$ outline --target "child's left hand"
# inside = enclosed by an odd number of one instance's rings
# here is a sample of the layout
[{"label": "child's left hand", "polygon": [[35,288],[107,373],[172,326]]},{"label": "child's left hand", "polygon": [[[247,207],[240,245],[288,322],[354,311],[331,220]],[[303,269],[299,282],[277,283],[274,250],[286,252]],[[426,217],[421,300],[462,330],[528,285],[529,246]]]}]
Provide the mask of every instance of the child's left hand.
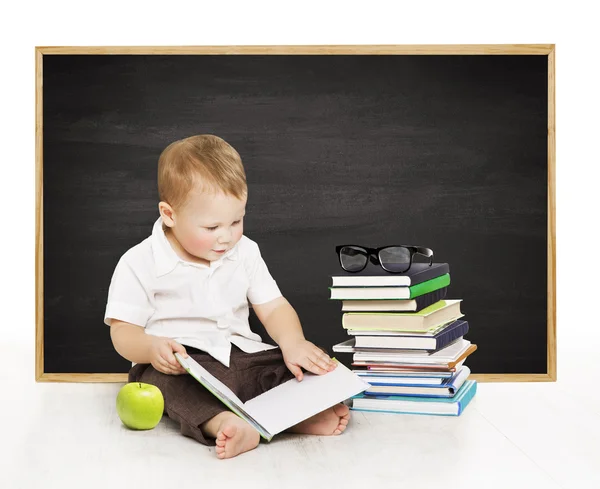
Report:
[{"label": "child's left hand", "polygon": [[337,367],[337,363],[330,358],[325,352],[312,343],[303,338],[290,343],[280,344],[285,364],[299,382],[303,379],[303,373],[301,367],[310,372],[321,375],[333,370]]}]

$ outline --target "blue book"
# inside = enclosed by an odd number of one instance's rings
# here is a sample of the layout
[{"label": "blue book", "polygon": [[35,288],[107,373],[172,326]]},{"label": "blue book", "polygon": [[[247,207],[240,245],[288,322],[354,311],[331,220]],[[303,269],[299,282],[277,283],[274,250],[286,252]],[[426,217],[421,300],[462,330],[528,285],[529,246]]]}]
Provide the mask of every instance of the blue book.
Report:
[{"label": "blue book", "polygon": [[449,398],[427,397],[393,396],[366,396],[362,394],[352,397],[352,409],[359,411],[411,414],[457,416],[461,414],[475,395],[477,387],[477,382],[473,380],[467,380],[462,386],[454,397]]},{"label": "blue book", "polygon": [[456,372],[454,376],[448,379],[444,379],[441,383],[436,385],[431,382],[418,384],[420,383],[407,382],[401,378],[380,378],[376,381],[371,380],[367,377],[361,377],[370,384],[370,387],[364,392],[365,396],[373,397],[392,396],[444,397],[452,397],[456,395],[469,376],[471,372],[467,366],[463,366]]}]

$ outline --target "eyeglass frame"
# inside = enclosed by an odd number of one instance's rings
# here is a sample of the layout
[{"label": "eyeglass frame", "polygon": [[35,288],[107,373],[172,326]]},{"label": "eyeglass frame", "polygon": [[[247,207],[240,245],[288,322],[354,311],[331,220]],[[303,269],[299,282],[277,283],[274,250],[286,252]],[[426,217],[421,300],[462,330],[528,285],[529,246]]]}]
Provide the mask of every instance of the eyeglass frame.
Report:
[{"label": "eyeglass frame", "polygon": [[[413,263],[413,258],[416,253],[426,257],[430,258],[429,265],[431,267],[433,263],[434,253],[430,248],[410,245],[390,245],[377,248],[371,248],[360,245],[348,244],[336,246],[336,253],[337,253],[341,268],[348,273],[358,273],[365,269],[370,260],[375,265],[379,265],[383,270],[389,273],[405,273],[410,270]],[[386,248],[402,247],[408,249],[410,253],[410,260],[408,268],[404,271],[400,272],[390,271],[384,267],[379,256],[380,252]],[[341,250],[346,247],[351,247],[358,248],[366,252],[367,259],[363,267],[358,270],[350,271],[343,266],[341,254]]]}]

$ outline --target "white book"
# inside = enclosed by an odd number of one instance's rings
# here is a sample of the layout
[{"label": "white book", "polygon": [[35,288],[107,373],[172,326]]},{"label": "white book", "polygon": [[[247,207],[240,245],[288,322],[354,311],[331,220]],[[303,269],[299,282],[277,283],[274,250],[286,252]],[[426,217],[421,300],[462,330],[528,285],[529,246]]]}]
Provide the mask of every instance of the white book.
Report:
[{"label": "white book", "polygon": [[294,378],[244,403],[226,386],[191,357],[185,358],[175,352],[175,356],[184,369],[236,414],[253,426],[265,440],[271,440],[273,436],[330,407],[365,391],[370,385],[340,363],[334,370],[323,375],[317,375],[306,372],[300,382]]},{"label": "white book", "polygon": [[417,351],[426,354],[430,353],[431,350],[422,349],[406,348],[378,347],[356,347],[356,341],[354,338],[332,346],[333,352],[346,353],[364,352],[367,353],[382,353],[386,354],[395,353],[408,353]]},{"label": "white book", "polygon": [[[453,372],[426,372],[419,370],[412,371],[408,370],[403,371],[397,370],[390,370],[386,371],[380,370],[371,370],[357,369],[352,371],[368,382],[371,377],[382,377],[394,379],[397,378],[403,379],[404,378],[414,378],[418,379],[423,378],[430,378],[435,380],[435,383],[441,384],[446,379],[453,377],[455,373]],[[459,368],[456,369],[458,372]]]},{"label": "white book", "polygon": [[391,275],[385,276],[368,276],[362,275],[332,276],[332,287],[367,287],[378,286],[382,287],[387,286],[403,286],[407,287],[412,285],[410,277],[401,275]]},{"label": "white book", "polygon": [[386,287],[330,287],[330,299],[335,300],[377,299],[410,299],[411,291],[409,287],[392,287],[388,286]]},{"label": "white book", "polygon": [[402,299],[398,300],[346,300],[342,301],[342,312],[383,311],[404,311],[413,312],[417,310],[417,301],[414,299]]},{"label": "white book", "polygon": [[338,274],[332,276],[332,287],[360,287],[383,286],[403,286],[407,287],[428,281],[449,273],[449,267],[447,263],[433,263],[433,264],[413,262],[408,272],[402,273],[391,273],[386,271],[379,266],[368,262],[366,268],[360,273],[353,273],[345,272]]}]

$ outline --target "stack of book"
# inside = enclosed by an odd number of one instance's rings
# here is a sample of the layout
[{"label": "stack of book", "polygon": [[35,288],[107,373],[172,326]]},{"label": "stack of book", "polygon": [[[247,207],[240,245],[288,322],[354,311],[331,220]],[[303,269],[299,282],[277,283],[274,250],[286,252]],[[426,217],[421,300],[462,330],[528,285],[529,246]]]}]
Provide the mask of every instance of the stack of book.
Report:
[{"label": "stack of book", "polygon": [[333,352],[352,353],[354,372],[372,386],[364,392],[352,398],[352,409],[370,411],[422,414],[460,415],[475,394],[477,386],[476,381],[468,379],[471,370],[464,364],[466,358],[478,348],[464,337],[470,328],[460,309],[462,299],[445,299],[450,282],[449,265],[445,263],[413,263],[408,272],[401,274],[390,274],[379,266],[370,264],[360,273],[343,273],[332,276],[331,299],[342,301],[342,324],[352,338],[333,347]]}]

